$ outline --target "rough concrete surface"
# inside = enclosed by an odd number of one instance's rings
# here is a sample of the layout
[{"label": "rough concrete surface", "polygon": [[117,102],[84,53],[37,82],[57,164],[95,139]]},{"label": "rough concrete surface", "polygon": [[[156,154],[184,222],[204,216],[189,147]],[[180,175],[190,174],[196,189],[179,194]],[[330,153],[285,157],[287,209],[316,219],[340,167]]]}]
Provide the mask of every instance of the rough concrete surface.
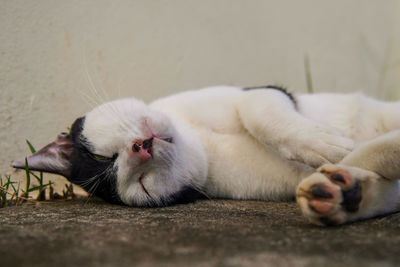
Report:
[{"label": "rough concrete surface", "polygon": [[191,204],[160,208],[144,209],[111,205],[95,199],[89,201],[79,200],[44,203],[39,205],[26,204],[21,206],[0,209],[0,266],[344,266],[400,266],[400,214],[393,214],[389,216],[337,227],[325,228],[311,225],[302,217],[295,203],[277,203],[256,201],[204,200]]}]

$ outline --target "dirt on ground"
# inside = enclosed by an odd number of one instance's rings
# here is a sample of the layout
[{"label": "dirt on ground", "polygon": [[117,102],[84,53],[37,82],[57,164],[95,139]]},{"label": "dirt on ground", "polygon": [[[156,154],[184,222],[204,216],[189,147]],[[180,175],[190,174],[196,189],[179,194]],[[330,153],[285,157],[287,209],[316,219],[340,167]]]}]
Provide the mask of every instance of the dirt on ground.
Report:
[{"label": "dirt on ground", "polygon": [[79,199],[26,205],[0,209],[0,266],[325,266],[400,266],[400,213],[337,227],[320,227],[309,224],[301,215],[296,203],[251,201],[213,200],[202,200],[192,204],[180,205],[164,208],[150,208],[144,209],[111,205],[96,199]]}]

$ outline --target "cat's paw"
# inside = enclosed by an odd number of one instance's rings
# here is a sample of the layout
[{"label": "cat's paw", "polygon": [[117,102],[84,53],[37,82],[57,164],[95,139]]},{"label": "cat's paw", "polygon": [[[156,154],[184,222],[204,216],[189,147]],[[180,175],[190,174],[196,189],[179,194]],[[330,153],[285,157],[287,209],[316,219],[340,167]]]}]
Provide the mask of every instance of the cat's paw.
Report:
[{"label": "cat's paw", "polygon": [[354,141],[341,135],[342,134],[328,127],[316,126],[307,127],[305,126],[301,129],[287,138],[285,140],[279,148],[279,152],[288,159],[299,161],[316,168],[324,164],[331,163],[337,163],[353,150],[354,146]]},{"label": "cat's paw", "polygon": [[372,178],[376,178],[377,174],[357,168],[337,165],[327,164],[318,169],[318,171],[302,181],[299,185],[296,193],[297,197],[297,201],[301,209],[304,216],[314,223],[320,225],[338,225],[356,219],[360,208],[360,204],[363,199],[363,186]]}]

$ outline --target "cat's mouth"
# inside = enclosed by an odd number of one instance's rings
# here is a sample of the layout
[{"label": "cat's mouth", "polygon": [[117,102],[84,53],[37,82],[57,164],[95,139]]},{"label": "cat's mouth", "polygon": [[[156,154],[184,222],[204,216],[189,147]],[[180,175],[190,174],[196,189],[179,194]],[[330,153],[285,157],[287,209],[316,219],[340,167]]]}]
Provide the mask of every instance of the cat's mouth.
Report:
[{"label": "cat's mouth", "polygon": [[143,179],[145,178],[145,173],[142,173],[138,180],[139,183],[142,189],[146,194],[150,199],[151,197],[149,193],[145,187],[143,183]]}]

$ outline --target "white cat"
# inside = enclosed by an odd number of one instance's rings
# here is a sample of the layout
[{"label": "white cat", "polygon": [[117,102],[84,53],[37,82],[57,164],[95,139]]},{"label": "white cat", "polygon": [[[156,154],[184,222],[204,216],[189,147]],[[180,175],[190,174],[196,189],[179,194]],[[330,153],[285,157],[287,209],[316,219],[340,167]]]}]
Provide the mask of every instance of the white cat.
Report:
[{"label": "white cat", "polygon": [[[160,99],[148,105],[134,98],[113,101],[102,105],[75,121],[69,134],[61,133],[56,140],[28,159],[30,169],[61,174],[91,193],[111,202],[137,206],[161,206],[192,201],[201,195],[213,198],[276,200],[289,200],[294,198],[297,189],[297,198],[304,215],[316,224],[338,224],[396,211],[400,208],[400,190],[398,180],[400,176],[400,131],[393,131],[400,128],[400,103],[385,103],[357,94],[318,94],[293,96],[280,87],[241,88],[221,86],[185,92]],[[13,167],[24,168],[24,161],[16,161]]]}]

